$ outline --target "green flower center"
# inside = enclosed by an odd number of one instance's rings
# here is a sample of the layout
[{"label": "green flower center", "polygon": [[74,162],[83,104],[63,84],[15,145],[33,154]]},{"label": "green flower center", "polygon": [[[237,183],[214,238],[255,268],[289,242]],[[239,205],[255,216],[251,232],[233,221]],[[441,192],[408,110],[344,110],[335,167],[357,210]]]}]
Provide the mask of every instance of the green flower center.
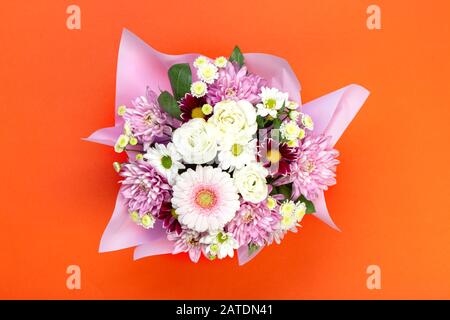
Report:
[{"label": "green flower center", "polygon": [[267,100],[266,103],[267,108],[272,109],[276,107],[276,100],[272,98],[271,98]]},{"label": "green flower center", "polygon": [[171,168],[173,163],[171,157],[169,156],[163,156],[161,159],[161,164],[165,169],[169,169]]},{"label": "green flower center", "polygon": [[234,156],[238,156],[243,152],[243,148],[242,145],[238,144],[233,144],[231,150],[231,151]]},{"label": "green flower center", "polygon": [[224,243],[228,238],[229,237],[225,234],[221,232],[219,232],[217,236],[217,239],[219,243]]}]

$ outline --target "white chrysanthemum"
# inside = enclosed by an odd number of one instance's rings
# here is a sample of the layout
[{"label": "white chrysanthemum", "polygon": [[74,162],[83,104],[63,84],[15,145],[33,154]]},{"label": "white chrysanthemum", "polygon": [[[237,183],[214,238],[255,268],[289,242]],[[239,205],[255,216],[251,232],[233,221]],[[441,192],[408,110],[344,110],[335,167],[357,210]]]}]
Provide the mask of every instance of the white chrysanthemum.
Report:
[{"label": "white chrysanthemum", "polygon": [[265,177],[268,175],[267,169],[263,167],[260,163],[251,163],[239,170],[235,170],[233,176],[235,184],[239,192],[242,196],[244,200],[254,203],[258,203],[262,201],[267,198],[268,192],[268,188]]},{"label": "white chrysanthemum", "polygon": [[257,104],[257,110],[258,108],[257,114],[263,117],[270,115],[271,117],[276,118],[278,110],[282,108],[287,101],[288,97],[288,93],[284,93],[275,88],[262,87],[260,95],[262,102]]},{"label": "white chrysanthemum", "polygon": [[299,104],[293,101],[289,101],[286,103],[286,107],[291,110],[295,110],[298,109],[299,105]]},{"label": "white chrysanthemum", "polygon": [[257,140],[253,139],[249,141],[249,137],[241,135],[242,136],[236,135],[237,136],[230,135],[228,139],[223,140],[219,147],[219,151],[218,158],[220,167],[225,170],[229,169],[233,170],[242,168],[247,164],[256,161],[256,154],[257,150],[256,146]]},{"label": "white chrysanthemum", "polygon": [[199,68],[200,66],[205,65],[208,63],[209,63],[209,59],[207,57],[203,56],[200,56],[194,60],[193,64],[195,68]]},{"label": "white chrysanthemum", "polygon": [[215,231],[205,236],[200,239],[200,243],[208,245],[205,250],[206,255],[211,259],[218,257],[220,260],[228,256],[232,258],[234,255],[234,250],[239,248],[238,241],[234,238],[232,233],[227,233],[223,231]]},{"label": "white chrysanthemum", "polygon": [[221,56],[221,57],[216,58],[214,62],[214,63],[217,67],[222,68],[226,67],[226,66],[228,62],[228,61],[225,57]]},{"label": "white chrysanthemum", "polygon": [[309,115],[305,114],[302,114],[302,118],[301,121],[303,125],[304,125],[306,129],[313,130],[314,128],[314,123],[312,119]]},{"label": "white chrysanthemum", "polygon": [[192,95],[199,98],[204,96],[207,92],[207,86],[204,82],[200,81],[196,81],[191,84],[191,89],[190,87],[191,93]]},{"label": "white chrysanthemum", "polygon": [[279,212],[282,217],[280,225],[282,230],[291,230],[295,231],[297,225],[298,226],[301,221],[306,213],[306,205],[301,202],[293,203],[295,202],[290,200],[286,200],[280,205]]},{"label": "white chrysanthemum", "polygon": [[157,144],[153,147],[148,149],[144,157],[160,174],[167,178],[167,180],[171,185],[174,183],[180,169],[184,169],[185,167],[181,162],[182,156],[177,152],[173,143],[170,143],[166,146],[162,144]]},{"label": "white chrysanthemum", "polygon": [[190,120],[174,131],[172,138],[176,149],[182,156],[185,163],[194,164],[203,164],[215,159],[217,152],[217,132],[215,127],[207,123],[204,119],[196,118]]},{"label": "white chrysanthemum", "polygon": [[306,213],[306,207],[305,203],[301,202],[298,202],[294,211],[295,216],[296,216],[298,224],[300,222],[301,222]]},{"label": "white chrysanthemum", "polygon": [[189,169],[178,177],[176,183],[173,188],[173,193],[172,204],[176,211],[180,223],[190,229],[200,232],[221,230],[230,221],[234,218],[236,212],[240,206],[239,197],[230,175],[218,168],[197,166],[196,170]]},{"label": "white chrysanthemum", "polygon": [[198,68],[197,74],[200,79],[209,84],[212,84],[219,76],[218,69],[214,64],[210,63],[205,63],[207,64],[200,65]]},{"label": "white chrysanthemum", "polygon": [[283,138],[290,141],[298,139],[300,135],[301,131],[301,129],[296,122],[291,120],[292,121],[287,121],[282,123],[280,127],[280,131],[282,138]]}]

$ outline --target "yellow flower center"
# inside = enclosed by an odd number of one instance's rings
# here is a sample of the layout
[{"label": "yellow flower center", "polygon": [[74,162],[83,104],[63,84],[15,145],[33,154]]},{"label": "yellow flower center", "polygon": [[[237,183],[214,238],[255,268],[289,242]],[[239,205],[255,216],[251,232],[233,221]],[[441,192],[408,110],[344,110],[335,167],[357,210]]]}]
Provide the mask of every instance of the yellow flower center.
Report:
[{"label": "yellow flower center", "polygon": [[233,144],[231,150],[231,151],[234,156],[238,156],[243,152],[243,148],[242,145],[238,144]]},{"label": "yellow flower center", "polygon": [[202,111],[201,107],[197,107],[193,109],[191,113],[191,117],[194,118],[204,118],[204,113]]},{"label": "yellow flower center", "polygon": [[216,195],[211,191],[207,189],[203,189],[199,191],[198,191],[196,195],[195,196],[195,203],[202,208],[206,209],[210,208],[214,206],[216,202]]},{"label": "yellow flower center", "polygon": [[267,100],[266,103],[266,107],[270,109],[272,109],[276,107],[276,100],[272,98],[271,98]]},{"label": "yellow flower center", "polygon": [[278,163],[281,159],[281,154],[278,150],[272,149],[267,152],[267,159],[272,163]]}]

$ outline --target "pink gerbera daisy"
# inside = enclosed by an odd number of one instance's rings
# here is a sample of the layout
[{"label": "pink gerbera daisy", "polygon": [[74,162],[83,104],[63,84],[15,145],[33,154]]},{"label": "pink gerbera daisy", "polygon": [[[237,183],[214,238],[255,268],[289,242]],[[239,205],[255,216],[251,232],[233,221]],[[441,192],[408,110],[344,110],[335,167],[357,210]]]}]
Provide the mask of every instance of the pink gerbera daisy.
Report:
[{"label": "pink gerbera daisy", "polygon": [[197,166],[196,170],[189,169],[178,177],[176,183],[173,188],[173,193],[172,204],[176,210],[180,223],[185,226],[198,232],[213,231],[221,229],[234,217],[236,212],[240,205],[237,192],[232,179],[228,173],[218,168],[214,168],[210,166]]}]

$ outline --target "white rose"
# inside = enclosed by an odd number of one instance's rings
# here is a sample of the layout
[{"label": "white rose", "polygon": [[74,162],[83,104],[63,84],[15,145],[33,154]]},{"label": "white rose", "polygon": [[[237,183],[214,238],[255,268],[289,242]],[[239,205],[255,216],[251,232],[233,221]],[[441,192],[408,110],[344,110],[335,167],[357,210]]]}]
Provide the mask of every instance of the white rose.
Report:
[{"label": "white rose", "polygon": [[254,106],[249,102],[245,100],[236,101],[227,100],[217,103],[214,107],[214,114],[209,118],[208,122],[215,126],[218,130],[220,140],[226,139],[227,135],[244,134],[250,136],[256,133],[257,129],[256,116],[256,112]]},{"label": "white rose", "polygon": [[182,126],[174,131],[173,136],[173,143],[176,149],[182,156],[185,163],[194,164],[204,164],[214,159],[217,153],[217,132],[215,128],[209,124],[203,119],[195,118],[182,125]]},{"label": "white rose", "polygon": [[239,170],[235,171],[233,177],[235,185],[239,192],[242,196],[244,200],[254,203],[258,203],[266,199],[268,194],[268,189],[265,178],[268,174],[268,171],[261,164],[257,163],[251,163]]}]

